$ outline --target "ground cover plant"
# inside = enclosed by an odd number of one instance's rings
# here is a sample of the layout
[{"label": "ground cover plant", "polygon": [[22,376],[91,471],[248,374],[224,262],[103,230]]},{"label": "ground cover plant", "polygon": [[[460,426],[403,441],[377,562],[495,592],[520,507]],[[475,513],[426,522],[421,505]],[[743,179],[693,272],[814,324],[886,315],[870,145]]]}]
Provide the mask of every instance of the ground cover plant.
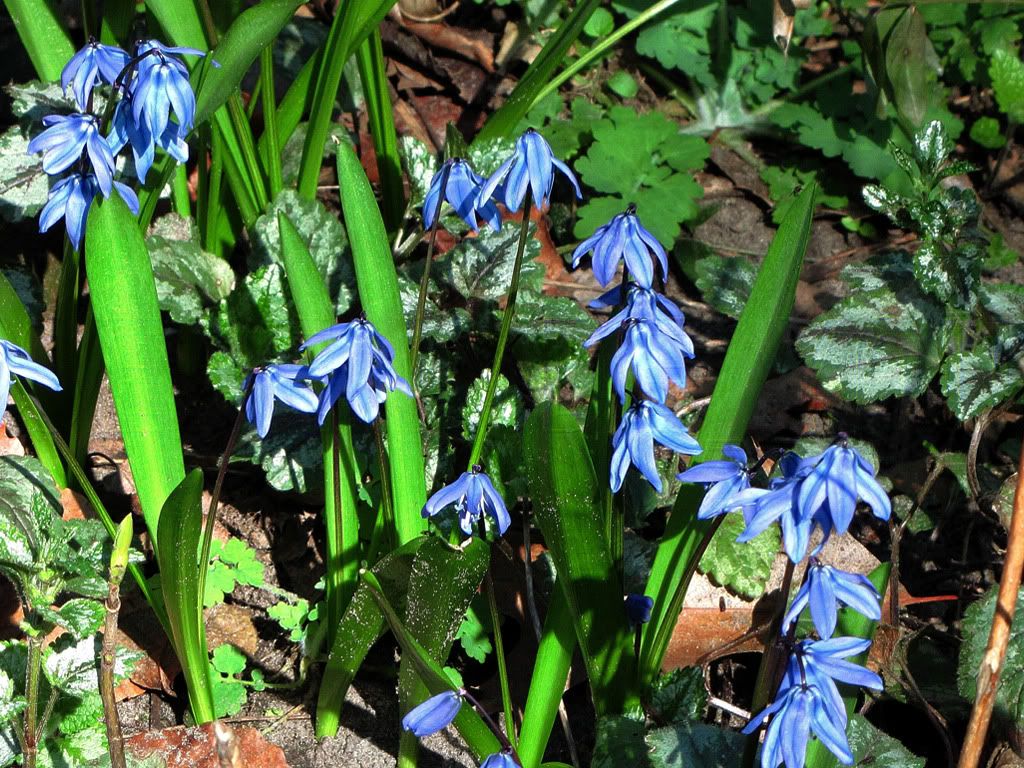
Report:
[{"label": "ground cover plant", "polygon": [[51,0],[5,0],[0,127],[0,212],[9,246],[0,271],[0,490],[0,766],[285,765],[674,766],[1017,765],[1021,753],[1023,619],[1014,619],[1024,558],[1020,415],[1024,376],[1020,123],[1024,117],[1024,9],[1013,3],[756,2],[752,0],[506,0],[500,3],[109,0],[66,7]]}]

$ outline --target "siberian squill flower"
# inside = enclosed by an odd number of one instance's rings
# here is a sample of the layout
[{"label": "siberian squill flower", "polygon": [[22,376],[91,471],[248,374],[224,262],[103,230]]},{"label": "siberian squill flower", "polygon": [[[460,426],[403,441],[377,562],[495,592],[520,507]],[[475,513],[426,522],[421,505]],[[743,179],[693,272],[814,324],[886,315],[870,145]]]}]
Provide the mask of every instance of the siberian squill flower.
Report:
[{"label": "siberian squill flower", "polygon": [[7,340],[0,340],[0,392],[2,409],[0,416],[5,410],[12,382],[12,376],[17,375],[37,382],[55,391],[61,391],[62,388],[55,374],[43,366],[33,361],[30,355],[22,348]]},{"label": "siberian squill flower", "polygon": [[612,492],[619,492],[630,465],[634,465],[659,493],[663,490],[654,457],[654,441],[684,455],[695,455],[701,453],[702,449],[696,440],[668,407],[651,401],[637,401],[625,412],[613,438],[613,452],[610,468],[610,484]]},{"label": "siberian squill flower", "polygon": [[826,504],[833,528],[841,534],[846,532],[851,522],[859,499],[867,503],[876,517],[887,521],[891,513],[891,505],[888,495],[875,478],[875,469],[849,443],[846,435],[841,433],[838,442],[827,449],[818,457],[812,470],[801,483],[796,501],[801,516],[808,518],[823,510]]},{"label": "siberian squill flower", "polygon": [[247,390],[251,387],[251,392],[246,401],[245,411],[247,420],[255,426],[259,436],[264,439],[269,432],[276,399],[301,412],[312,413],[316,411],[318,406],[318,397],[305,382],[306,366],[294,364],[270,364],[254,369],[247,377],[243,386]]},{"label": "siberian squill flower", "polygon": [[666,252],[654,236],[640,224],[634,204],[630,204],[624,213],[618,214],[607,223],[596,230],[593,235],[580,243],[573,252],[572,268],[576,268],[586,253],[593,253],[593,270],[596,278],[602,286],[608,285],[614,278],[619,262],[623,260],[631,276],[646,289],[652,287],[654,276],[654,259],[658,259],[664,279],[667,279],[668,265]]},{"label": "siberian squill flower", "polygon": [[874,586],[866,576],[840,570],[812,558],[808,566],[806,579],[794,599],[783,621],[783,631],[787,631],[808,605],[812,620],[818,635],[824,639],[830,638],[835,631],[839,604],[847,605],[866,617],[878,621],[881,617],[880,596]]},{"label": "siberian squill flower", "polygon": [[[497,232],[501,227],[501,216],[494,202],[488,199],[478,206],[478,196],[484,180],[472,170],[468,162],[460,158],[454,158],[446,161],[433,176],[423,204],[424,229],[429,229],[433,226],[442,187],[444,185],[444,198],[455,210],[471,230],[478,230],[477,214]],[[448,174],[447,182],[443,183],[446,170]]]},{"label": "siberian squill flower", "polygon": [[[626,401],[626,384],[628,373],[631,367],[640,389],[650,398],[662,403],[667,399],[669,381],[675,382],[681,388],[686,386],[685,358],[694,356],[689,338],[678,329],[676,333],[666,333],[655,320],[635,317],[626,320],[622,325],[624,331],[622,343],[612,359],[611,364],[613,384],[622,402]],[[607,323],[584,344],[588,346],[600,340],[598,333],[603,329],[606,335],[613,330]],[[685,340],[680,342],[679,335]]]},{"label": "siberian squill flower", "polygon": [[[88,210],[94,197],[100,190],[96,177],[92,174],[73,173],[54,184],[50,189],[48,200],[40,215],[40,232],[47,232],[59,219],[64,218],[69,239],[77,253],[83,236]],[[114,180],[113,185],[133,213],[138,214],[139,203],[135,192],[129,187]]]},{"label": "siberian squill flower", "polygon": [[146,121],[136,122],[132,114],[131,97],[129,93],[116,106],[107,140],[112,150],[116,155],[127,143],[131,145],[136,175],[145,184],[146,177],[155,159],[155,151],[158,146],[180,163],[186,163],[189,157],[188,144],[179,136],[178,127],[174,122],[168,122],[161,136],[154,136]]},{"label": "siberian squill flower", "polygon": [[87,153],[100,188],[105,196],[109,196],[113,183],[114,157],[110,147],[99,131],[99,119],[92,115],[75,113],[71,115],[50,115],[43,118],[42,122],[46,129],[28,143],[27,154],[43,153],[43,170],[49,174],[57,174],[67,169],[81,158],[84,149]]},{"label": "siberian squill flower", "polygon": [[145,122],[154,136],[162,136],[169,123],[172,109],[177,119],[177,133],[179,138],[184,139],[193,127],[195,108],[195,98],[184,63],[175,56],[182,54],[204,56],[204,52],[193,48],[165,46],[155,40],[144,40],[136,48],[137,65],[134,79],[130,89],[132,115],[136,123]]},{"label": "siberian squill flower", "polygon": [[735,445],[728,444],[723,447],[722,452],[728,459],[722,460],[706,461],[690,468],[678,475],[677,479],[686,482],[705,484],[707,490],[698,510],[697,519],[706,520],[731,511],[739,506],[735,502],[735,497],[741,492],[750,488],[750,477],[747,467],[747,457],[742,448]]},{"label": "siberian squill flower", "polygon": [[86,45],[75,54],[64,67],[61,73],[61,85],[66,94],[70,84],[79,109],[84,111],[88,110],[90,94],[99,79],[111,85],[130,62],[130,55],[121,48],[100,43],[91,37]]},{"label": "siberian squill flower", "polygon": [[455,481],[439,490],[428,499],[421,512],[424,518],[431,517],[450,505],[455,505],[460,528],[467,537],[473,535],[475,524],[486,515],[490,515],[497,527],[499,535],[503,535],[511,524],[510,516],[503,500],[486,473],[477,465],[469,472],[465,472]]},{"label": "siberian squill flower", "polygon": [[520,768],[519,763],[517,763],[509,750],[504,750],[500,752],[491,754],[481,763],[480,768]]},{"label": "siberian squill flower", "polygon": [[540,209],[548,203],[554,180],[554,169],[559,170],[573,185],[577,198],[583,197],[579,185],[571,169],[553,155],[551,148],[543,137],[531,127],[517,139],[512,157],[507,160],[489,177],[480,190],[477,206],[478,210],[493,196],[503,203],[510,212],[517,212],[522,205],[528,188],[531,192],[533,205]]},{"label": "siberian squill flower", "polygon": [[845,733],[831,718],[822,695],[816,686],[808,682],[790,688],[780,694],[775,701],[751,719],[742,732],[749,735],[759,728],[771,717],[761,750],[760,768],[775,768],[784,763],[787,768],[804,768],[807,745],[812,732],[844,765],[852,765],[853,757]]},{"label": "siberian squill flower", "polygon": [[394,349],[385,337],[378,333],[372,324],[363,317],[350,322],[340,323],[317,333],[300,346],[300,350],[328,340],[333,341],[320,352],[309,366],[308,374],[312,378],[328,377],[326,385],[320,394],[318,420],[321,425],[334,404],[344,393],[355,415],[368,424],[377,418],[380,406],[391,391],[398,390],[411,397],[412,392],[407,381],[393,369]]},{"label": "siberian squill flower", "polygon": [[[686,357],[694,358],[694,349],[692,341],[683,329],[685,317],[672,300],[652,289],[644,287],[636,283],[631,283],[626,291],[625,306],[597,329],[583,345],[589,347],[618,331],[628,320],[640,320],[652,322],[659,333],[665,336],[681,349]],[[618,306],[622,298],[622,286],[620,285],[591,302],[589,306],[595,309]]]},{"label": "siberian squill flower", "polygon": [[653,599],[645,595],[632,593],[625,596],[624,601],[624,606],[628,621],[631,627],[635,627],[649,622],[651,617],[653,606]]},{"label": "siberian squill flower", "polygon": [[404,730],[412,732],[416,737],[420,738],[431,735],[441,730],[451,723],[457,715],[461,707],[463,699],[461,692],[449,690],[429,698],[406,714],[402,719],[402,726]]}]

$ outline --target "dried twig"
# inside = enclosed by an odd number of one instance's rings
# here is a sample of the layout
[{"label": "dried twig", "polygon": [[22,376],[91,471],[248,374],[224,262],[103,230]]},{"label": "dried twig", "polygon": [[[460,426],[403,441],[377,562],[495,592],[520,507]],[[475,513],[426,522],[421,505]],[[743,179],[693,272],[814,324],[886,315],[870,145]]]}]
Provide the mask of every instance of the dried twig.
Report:
[{"label": "dried twig", "polygon": [[1024,480],[1024,452],[1022,452],[1018,472],[1018,482],[1015,494],[1013,512],[1009,528],[1008,545],[989,639],[978,674],[977,693],[959,762],[959,768],[977,768],[990,722],[1000,675],[1005,658],[1024,565]]}]

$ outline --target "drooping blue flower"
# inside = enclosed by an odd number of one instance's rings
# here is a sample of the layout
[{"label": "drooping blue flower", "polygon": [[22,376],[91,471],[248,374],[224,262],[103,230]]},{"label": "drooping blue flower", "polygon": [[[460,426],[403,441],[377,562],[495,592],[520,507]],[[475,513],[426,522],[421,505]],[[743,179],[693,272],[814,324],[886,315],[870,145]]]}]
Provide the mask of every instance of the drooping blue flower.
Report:
[{"label": "drooping blue flower", "polygon": [[804,768],[807,745],[812,732],[845,765],[853,764],[853,755],[844,731],[832,719],[820,691],[812,684],[801,684],[780,692],[775,701],[751,719],[742,732],[749,735],[759,728],[771,717],[761,750],[760,763],[761,768],[776,768],[783,763],[788,768]]},{"label": "drooping blue flower", "polygon": [[[626,384],[629,371],[631,367],[637,383],[648,397],[662,403],[667,399],[669,381],[675,382],[681,389],[686,387],[685,358],[694,356],[692,345],[687,335],[677,328],[673,333],[666,332],[656,320],[633,316],[622,323],[623,339],[611,362],[613,384],[622,402],[626,401]],[[592,345],[614,330],[607,322],[585,342],[586,347]],[[681,334],[683,341],[678,340]]]},{"label": "drooping blue flower", "polygon": [[322,425],[328,413],[343,393],[354,413],[367,424],[377,419],[380,406],[391,392],[397,390],[412,397],[412,391],[407,381],[393,369],[394,349],[385,337],[378,333],[372,324],[363,317],[354,321],[337,324],[316,334],[301,345],[300,350],[328,340],[333,341],[319,353],[309,367],[309,375],[313,378],[327,377],[327,383],[320,395],[317,420]]},{"label": "drooping blue flower", "polygon": [[0,395],[1,417],[6,408],[7,402],[14,374],[37,382],[55,391],[61,391],[62,388],[55,374],[43,366],[33,361],[30,355],[22,348],[9,341],[0,339]]},{"label": "drooping blue flower", "polygon": [[455,210],[471,230],[478,230],[477,214],[497,232],[501,227],[501,215],[493,201],[487,199],[478,207],[479,192],[485,180],[473,171],[468,162],[460,158],[454,158],[446,161],[433,176],[423,204],[424,229],[429,229],[433,226],[445,173],[448,172],[448,178],[444,186],[444,198]]},{"label": "drooping blue flower", "polygon": [[613,452],[610,469],[610,484],[612,492],[619,492],[630,465],[634,465],[660,494],[662,485],[654,457],[654,441],[684,455],[695,455],[701,453],[702,449],[696,439],[689,434],[686,428],[668,407],[651,401],[640,401],[635,403],[625,412],[613,438]]},{"label": "drooping blue flower", "polygon": [[[40,232],[46,232],[57,222],[64,217],[69,239],[77,253],[83,236],[88,210],[94,197],[100,190],[96,177],[92,174],[73,173],[59,181],[50,188],[48,200],[40,215]],[[134,191],[129,187],[115,180],[112,184],[133,213],[137,215],[139,208],[139,201]]]},{"label": "drooping blue flower", "polygon": [[71,115],[48,115],[41,120],[46,129],[30,141],[27,150],[29,154],[43,153],[43,170],[50,175],[58,174],[80,160],[83,150],[87,153],[100,188],[105,196],[109,196],[113,185],[114,159],[112,151],[99,130],[99,119],[92,115],[75,113]]},{"label": "drooping blue flower", "polygon": [[663,279],[667,280],[668,263],[666,251],[653,235],[640,224],[634,205],[630,204],[626,211],[613,217],[608,223],[598,228],[593,235],[580,243],[573,252],[572,268],[576,268],[586,254],[593,252],[593,270],[596,278],[602,286],[608,285],[614,278],[620,261],[624,261],[627,269],[635,281],[645,288],[652,288],[654,276],[654,258],[658,260],[661,268]]},{"label": "drooping blue flower", "polygon": [[61,86],[65,93],[70,85],[79,109],[87,112],[91,92],[99,80],[112,84],[129,63],[130,55],[119,47],[105,45],[90,37],[86,45],[75,54],[64,67],[61,73]]},{"label": "drooping blue flower", "polygon": [[251,392],[246,402],[245,410],[248,421],[256,427],[257,434],[263,439],[268,434],[273,414],[276,399],[301,412],[312,413],[316,411],[318,406],[318,397],[305,383],[307,367],[295,364],[269,364],[255,369],[247,376],[243,388],[247,390],[251,387]]},{"label": "drooping blue flower", "polygon": [[465,472],[455,481],[439,490],[428,499],[422,510],[422,517],[427,518],[432,516],[451,505],[455,505],[460,528],[465,535],[470,536],[474,533],[475,524],[487,514],[492,518],[497,527],[499,535],[503,535],[511,524],[511,519],[504,502],[486,473],[478,466],[474,466],[470,472]]},{"label": "drooping blue flower", "polygon": [[490,755],[481,763],[480,768],[520,768],[519,764],[514,758],[509,750],[505,750]]},{"label": "drooping blue flower", "polygon": [[555,157],[549,145],[540,134],[531,127],[517,139],[513,155],[507,160],[489,177],[480,190],[477,209],[481,209],[493,196],[503,203],[510,212],[517,212],[522,205],[529,188],[534,206],[541,210],[548,204],[554,180],[554,169],[559,170],[573,185],[577,198],[583,197],[579,185],[571,169]]},{"label": "drooping blue flower", "polygon": [[461,707],[463,699],[461,692],[449,690],[429,698],[407,713],[402,719],[402,726],[404,730],[412,732],[416,737],[420,738],[431,735],[441,730],[451,723],[457,715]]},{"label": "drooping blue flower", "polygon": [[624,606],[628,621],[631,627],[635,627],[649,622],[651,617],[653,606],[653,599],[645,595],[632,593],[625,596],[624,601]]},{"label": "drooping blue flower", "polygon": [[136,174],[140,181],[145,183],[146,177],[155,159],[155,151],[158,146],[180,163],[186,163],[189,157],[188,143],[178,136],[178,127],[174,122],[169,122],[160,136],[155,138],[146,121],[136,122],[132,115],[131,98],[129,93],[116,106],[107,139],[112,151],[116,154],[127,144],[131,145]]},{"label": "drooping blue flower", "polygon": [[[683,355],[690,358],[694,358],[694,349],[693,342],[683,329],[685,318],[682,313],[672,300],[652,289],[644,287],[636,283],[631,283],[628,288],[624,307],[604,323],[584,342],[584,346],[590,347],[620,330],[630,320],[652,322],[656,332],[664,336],[682,351]],[[596,309],[611,306],[618,306],[622,298],[622,286],[620,285],[591,302],[589,306]]]},{"label": "drooping blue flower", "polygon": [[880,595],[866,576],[842,571],[813,558],[809,564],[806,579],[794,599],[783,621],[784,633],[797,620],[801,612],[809,605],[812,620],[820,638],[829,639],[835,631],[839,604],[847,605],[868,618],[877,620],[881,618]]},{"label": "drooping blue flower", "polygon": [[179,139],[184,139],[192,129],[195,115],[195,96],[189,81],[188,71],[184,64],[177,56],[183,54],[204,56],[204,52],[191,48],[165,46],[155,40],[144,40],[136,48],[137,67],[130,91],[132,115],[136,123],[145,123],[153,136],[161,137],[169,124],[172,110],[177,120],[176,130]]},{"label": "drooping blue flower", "polygon": [[735,499],[738,494],[750,487],[750,477],[747,467],[747,456],[741,447],[728,444],[723,447],[722,452],[729,459],[703,462],[680,473],[677,477],[680,481],[705,484],[707,490],[698,510],[697,518],[703,520],[709,519],[738,508]]},{"label": "drooping blue flower", "polygon": [[868,503],[876,517],[887,521],[891,513],[891,505],[888,495],[875,478],[875,469],[849,443],[845,434],[840,434],[838,442],[827,449],[816,459],[813,469],[801,483],[796,502],[802,517],[808,518],[820,512],[827,506],[834,529],[841,534],[847,531],[852,520],[858,499]]}]

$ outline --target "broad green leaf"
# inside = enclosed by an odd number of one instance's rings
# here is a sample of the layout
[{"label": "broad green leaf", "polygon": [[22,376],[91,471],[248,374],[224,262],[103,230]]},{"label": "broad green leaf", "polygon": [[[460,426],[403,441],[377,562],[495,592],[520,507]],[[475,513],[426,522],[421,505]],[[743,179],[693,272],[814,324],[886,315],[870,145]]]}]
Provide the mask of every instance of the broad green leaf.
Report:
[{"label": "broad green leaf", "polygon": [[700,667],[684,667],[659,676],[651,687],[650,698],[650,706],[656,714],[658,721],[676,725],[699,722],[703,717],[707,706],[708,696],[704,680],[704,670]]},{"label": "broad green leaf", "polygon": [[[957,676],[957,686],[960,694],[969,702],[974,702],[977,692],[977,684],[993,621],[998,593],[998,585],[993,585],[983,598],[971,604],[964,613],[962,629],[963,642],[960,648]],[[1018,592],[1016,609],[996,694],[995,713],[1011,723],[1019,723],[1024,717],[1024,589]]]},{"label": "broad green leaf", "polygon": [[263,0],[258,4],[247,9],[236,18],[210,55],[219,67],[209,66],[196,93],[195,125],[203,123],[228,99],[237,88],[262,48],[271,43],[286,23],[290,21],[303,0]]},{"label": "broad green leaf", "polygon": [[47,201],[49,186],[47,176],[42,170],[39,157],[35,155],[29,155],[27,151],[29,136],[18,127],[11,127],[0,135],[0,218],[8,222],[13,222],[36,215]]},{"label": "broad green leaf", "polygon": [[[663,14],[644,27],[637,36],[636,45],[637,53],[657,60],[663,67],[680,70],[706,90],[716,87],[715,77],[711,70],[711,45],[710,32],[719,6],[712,0],[685,0],[670,11]],[[616,0],[613,5],[630,17],[635,16],[650,4],[643,0]]]},{"label": "broad green leaf", "polygon": [[647,733],[646,742],[649,748],[649,758],[652,768],[687,768],[694,765],[703,768],[733,768],[740,764],[746,739],[741,733],[697,722],[691,722],[655,729]]},{"label": "broad green leaf", "polygon": [[201,470],[196,469],[189,473],[168,497],[161,512],[157,552],[163,596],[171,631],[173,647],[184,672],[193,715],[199,723],[209,722],[215,715],[202,610],[203,606],[202,581],[207,564],[199,562],[200,540],[203,528],[202,490],[203,478]]},{"label": "broad green leaf", "polygon": [[696,276],[696,283],[705,301],[720,312],[734,318],[738,318],[747,302],[757,273],[757,267],[745,258],[739,257],[730,258],[711,254],[699,258],[695,264]]},{"label": "broad green leaf", "polygon": [[100,643],[97,637],[91,636],[80,639],[65,635],[51,646],[44,657],[43,669],[50,684],[62,692],[77,696],[81,696],[96,689],[96,674]]},{"label": "broad green leaf", "polygon": [[[491,425],[517,426],[522,420],[524,413],[523,403],[516,390],[503,375],[499,374],[499,379],[492,404]],[[462,411],[462,433],[464,438],[470,442],[475,436],[486,391],[492,373],[486,368],[476,380],[470,385]]]},{"label": "broad green leaf", "polygon": [[704,193],[689,172],[702,168],[710,152],[707,143],[699,137],[680,134],[678,125],[657,112],[638,115],[628,107],[612,107],[605,118],[592,125],[593,142],[586,156],[577,160],[575,166],[583,182],[606,196],[593,198],[581,208],[574,232],[578,238],[588,237],[631,203],[636,204],[638,215],[643,225],[663,244],[670,245],[680,233],[680,224],[695,217],[698,211],[697,201]]},{"label": "broad green leaf", "polygon": [[625,765],[637,768],[652,768],[648,753],[648,748],[644,740],[645,726],[643,719],[621,715],[599,716],[596,727],[596,739],[591,764],[592,768],[620,768]]},{"label": "broad green leaf", "polygon": [[240,675],[245,669],[246,663],[246,659],[245,655],[232,645],[225,644],[217,647],[214,651],[211,658],[211,663],[214,669],[218,672],[225,675]]},{"label": "broad green leaf", "polygon": [[402,166],[409,181],[410,189],[409,207],[414,211],[414,216],[421,214],[421,209],[432,178],[438,167],[437,161],[430,147],[412,136],[404,136],[399,139],[398,145]]},{"label": "broad green leaf", "polygon": [[853,715],[847,727],[847,736],[850,747],[854,754],[854,766],[867,768],[867,766],[885,766],[889,768],[924,768],[926,761],[913,754],[896,739],[877,728],[861,715]]},{"label": "broad green leaf", "polygon": [[774,561],[781,543],[779,529],[773,526],[749,542],[739,544],[736,539],[744,529],[743,519],[736,515],[727,515],[700,561],[698,568],[714,582],[747,599],[754,600],[764,594]]},{"label": "broad green leaf", "polygon": [[484,609],[478,610],[476,605],[471,605],[457,631],[456,637],[463,649],[469,657],[482,664],[493,650],[490,636],[493,632],[489,617]]},{"label": "broad green leaf", "polygon": [[950,409],[962,422],[1006,401],[1024,386],[1024,380],[1020,368],[1012,362],[997,364],[991,351],[984,348],[977,348],[971,351],[952,355],[943,364],[940,385],[943,393],[947,398]]},{"label": "broad green leaf", "polygon": [[227,298],[235,286],[235,274],[226,261],[202,250],[195,223],[172,213],[158,219],[147,234],[146,243],[152,262],[160,308],[168,312],[174,321],[186,325],[198,323],[204,314],[206,304],[215,304]]},{"label": "broad green leaf", "polygon": [[62,23],[62,14],[54,0],[5,0],[6,8],[14,22],[14,27],[26,50],[39,77],[45,81],[57,81],[65,64],[69,61],[75,51],[69,35]]},{"label": "broad green leaf", "polygon": [[90,207],[86,232],[86,270],[94,315],[119,422],[147,528],[158,546],[158,520],[164,501],[184,476],[183,458],[166,345],[150,257],[134,217],[118,194],[106,199],[96,199]]},{"label": "broad green leaf", "polygon": [[796,343],[797,350],[815,371],[826,388],[858,403],[870,403],[892,396],[915,396],[922,393],[938,371],[946,348],[948,331],[944,307],[909,287],[901,290],[883,287],[853,295],[818,317],[803,331]]},{"label": "broad green leaf", "polygon": [[621,601],[622,589],[605,535],[602,511],[596,503],[599,497],[598,482],[582,430],[571,412],[557,403],[547,402],[534,409],[526,423],[523,440],[528,482],[537,522],[543,533],[576,624],[576,629],[598,714],[622,711],[622,707],[633,703],[634,692],[630,690],[635,674],[627,624]]},{"label": "broad green leaf", "polygon": [[899,112],[914,126],[921,125],[929,101],[930,81],[934,79],[934,70],[930,71],[930,44],[924,22],[915,7],[902,8],[899,17],[891,27],[884,41],[885,79],[890,88],[888,94]]},{"label": "broad green leaf", "polygon": [[76,638],[86,638],[96,634],[103,625],[105,614],[105,609],[102,603],[95,599],[75,598],[64,603],[56,612],[59,618],[56,623],[69,632]]},{"label": "broad green leaf", "polygon": [[1024,64],[1021,60],[1019,52],[1015,52],[1002,47],[993,53],[989,69],[989,74],[992,81],[995,97],[1001,111],[1017,124],[1024,123]]},{"label": "broad green leaf", "polygon": [[[436,261],[432,274],[440,282],[449,286],[467,301],[497,301],[508,294],[519,235],[519,227],[506,227],[496,233],[489,228],[483,229],[476,237],[464,238],[458,245]],[[521,290],[525,292],[529,287],[538,284],[543,278],[543,267],[534,261],[540,252],[540,244],[533,236],[527,240],[521,275]]]}]

